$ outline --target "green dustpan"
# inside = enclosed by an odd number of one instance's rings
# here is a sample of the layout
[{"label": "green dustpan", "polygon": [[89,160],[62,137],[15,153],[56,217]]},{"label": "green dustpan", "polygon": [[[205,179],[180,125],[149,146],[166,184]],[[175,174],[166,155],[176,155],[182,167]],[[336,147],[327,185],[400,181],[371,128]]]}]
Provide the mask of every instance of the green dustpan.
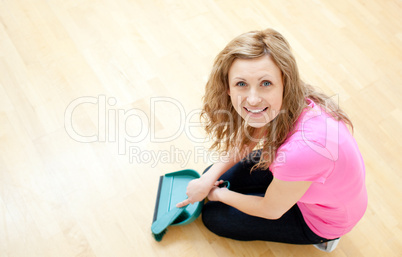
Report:
[{"label": "green dustpan", "polygon": [[[158,190],[154,212],[153,223],[161,217],[170,211],[175,209],[177,203],[181,202],[187,198],[186,191],[188,183],[192,180],[200,177],[199,173],[194,170],[190,169],[183,170],[166,174],[160,177],[159,185]],[[204,202],[205,201],[201,201],[186,206],[184,211],[186,215],[181,215],[185,219],[178,219],[172,222],[170,225],[185,225],[190,223],[196,219],[200,215]]]},{"label": "green dustpan", "polygon": [[[161,241],[168,228],[166,227],[173,225],[185,225],[190,223],[196,219],[200,214],[204,204],[204,200],[186,206],[181,208],[177,208],[176,204],[188,198],[186,194],[188,183],[192,180],[201,177],[195,170],[189,169],[166,174],[160,178],[157,196],[154,212],[153,222],[151,228],[152,233],[156,241]],[[230,183],[226,181],[219,186],[230,188]]]}]

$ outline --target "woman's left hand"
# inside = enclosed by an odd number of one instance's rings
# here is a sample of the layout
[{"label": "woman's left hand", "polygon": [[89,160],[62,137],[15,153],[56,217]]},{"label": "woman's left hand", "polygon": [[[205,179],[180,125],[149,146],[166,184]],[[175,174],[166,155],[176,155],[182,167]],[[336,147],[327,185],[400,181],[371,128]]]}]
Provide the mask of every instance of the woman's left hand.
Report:
[{"label": "woman's left hand", "polygon": [[220,201],[219,195],[224,191],[222,190],[229,190],[225,187],[220,187],[218,186],[224,182],[223,180],[219,180],[221,181],[217,181],[214,186],[210,191],[207,197],[209,201]]}]

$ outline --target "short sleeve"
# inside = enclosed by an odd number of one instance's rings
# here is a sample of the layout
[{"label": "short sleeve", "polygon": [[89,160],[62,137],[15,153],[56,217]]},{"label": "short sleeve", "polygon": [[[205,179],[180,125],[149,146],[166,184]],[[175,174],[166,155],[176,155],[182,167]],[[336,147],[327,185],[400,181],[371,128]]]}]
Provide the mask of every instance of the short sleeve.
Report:
[{"label": "short sleeve", "polygon": [[322,150],[329,152],[323,147],[321,151],[317,151],[313,148],[302,141],[292,141],[283,145],[278,149],[274,162],[270,165],[270,169],[275,178],[286,181],[309,181],[313,182],[324,183],[328,177],[332,172],[334,168],[334,161],[329,158],[327,154],[323,154]]}]

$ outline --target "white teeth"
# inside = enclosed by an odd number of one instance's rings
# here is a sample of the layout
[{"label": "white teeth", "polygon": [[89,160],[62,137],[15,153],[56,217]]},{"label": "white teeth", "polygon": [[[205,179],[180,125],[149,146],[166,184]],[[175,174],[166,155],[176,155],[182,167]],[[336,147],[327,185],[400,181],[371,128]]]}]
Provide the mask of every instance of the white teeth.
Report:
[{"label": "white teeth", "polygon": [[252,113],[259,113],[263,111],[264,110],[248,110]]},{"label": "white teeth", "polygon": [[247,108],[246,109],[246,110],[252,113],[254,113],[254,114],[263,112],[266,108],[259,110],[251,110]]}]

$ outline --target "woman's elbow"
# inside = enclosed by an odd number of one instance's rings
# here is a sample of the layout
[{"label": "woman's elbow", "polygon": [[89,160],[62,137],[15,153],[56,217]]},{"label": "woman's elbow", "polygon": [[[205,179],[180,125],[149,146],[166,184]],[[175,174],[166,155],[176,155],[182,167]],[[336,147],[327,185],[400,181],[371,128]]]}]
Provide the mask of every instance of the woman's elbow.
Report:
[{"label": "woman's elbow", "polygon": [[259,208],[261,212],[261,214],[260,216],[266,219],[273,220],[277,220],[281,218],[286,212],[288,210],[285,210],[282,206],[274,205],[271,204],[264,200],[267,200],[263,198],[260,203]]},{"label": "woman's elbow", "polygon": [[269,212],[265,212],[262,216],[263,218],[271,220],[277,220],[281,218],[283,216],[284,212],[272,211],[267,211]]}]

